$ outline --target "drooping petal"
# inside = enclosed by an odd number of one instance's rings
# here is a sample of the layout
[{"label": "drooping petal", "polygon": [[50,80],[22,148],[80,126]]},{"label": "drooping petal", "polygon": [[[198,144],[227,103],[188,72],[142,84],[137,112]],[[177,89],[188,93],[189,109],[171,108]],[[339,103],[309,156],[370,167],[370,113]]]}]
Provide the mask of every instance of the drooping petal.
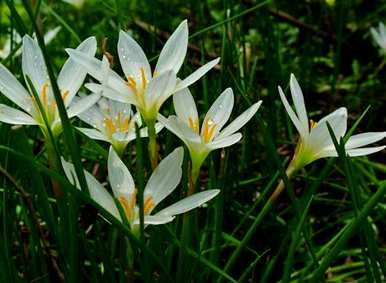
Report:
[{"label": "drooping petal", "polygon": [[[144,224],[147,225],[159,225],[168,223],[174,220],[175,217],[158,215],[147,215],[145,216],[144,217]],[[140,225],[139,220],[138,218],[133,221],[134,226],[135,225]]]},{"label": "drooping petal", "polygon": [[217,65],[220,60],[220,58],[217,58],[209,62],[202,66],[183,80],[177,84],[175,91],[176,92],[188,87],[189,86],[196,82],[198,80],[203,76],[216,65]]},{"label": "drooping petal", "polygon": [[178,92],[173,95],[173,100],[174,108],[179,120],[184,122],[188,125],[193,126],[197,131],[198,133],[199,129],[199,119],[197,110],[195,102],[193,97],[191,93],[188,88],[186,88]]},{"label": "drooping petal", "polygon": [[177,202],[172,205],[167,207],[154,215],[157,216],[173,216],[184,213],[198,207],[207,202],[219,194],[220,190],[215,189],[217,190],[210,190],[197,193],[183,199]]},{"label": "drooping petal", "polygon": [[119,198],[123,195],[127,200],[130,203],[133,197],[135,197],[135,186],[133,178],[129,171],[125,165],[119,157],[111,145],[109,152],[108,161],[108,171],[110,184],[113,191],[115,198]]},{"label": "drooping petal", "polygon": [[[97,203],[105,209],[116,218],[121,221],[120,215],[113,198],[107,190],[96,180],[94,176],[85,170],[84,171],[85,175],[87,184],[91,198]],[[73,164],[70,163],[61,158],[63,168],[67,178],[69,182],[75,186],[80,190],[79,180],[78,182]]]},{"label": "drooping petal", "polygon": [[24,112],[13,108],[3,104],[0,104],[0,121],[5,123],[17,125],[37,125],[40,124],[36,121],[30,116]]},{"label": "drooping petal", "polygon": [[0,64],[0,92],[2,93],[9,99],[21,108],[30,113],[32,108],[31,103],[32,105],[31,97],[25,89],[15,77],[11,74],[7,68]]},{"label": "drooping petal", "polygon": [[145,104],[147,108],[151,108],[155,107],[157,112],[166,99],[172,95],[176,84],[176,76],[173,71],[167,71],[155,78],[150,81],[145,94]]},{"label": "drooping petal", "polygon": [[94,140],[99,140],[109,142],[108,138],[99,131],[94,129],[86,128],[77,127],[78,130],[90,138]]},{"label": "drooping petal", "polygon": [[40,48],[35,40],[33,40],[30,36],[26,35],[23,37],[22,56],[22,66],[24,77],[28,76],[31,81],[36,92],[39,93],[42,91],[43,84],[49,80],[48,74],[47,72],[45,63]]},{"label": "drooping petal", "polygon": [[186,55],[188,43],[188,27],[187,20],[183,20],[167,41],[162,49],[157,63],[155,69],[155,74],[161,74],[167,71],[173,71],[176,75],[181,67],[183,63],[184,59]]},{"label": "drooping petal", "polygon": [[182,173],[182,169],[181,169],[183,158],[184,152],[182,146],[176,149],[160,162],[160,163],[153,172],[149,179],[144,191],[144,198],[151,197],[154,205],[154,207],[166,197],[174,191],[180,181]]},{"label": "drooping petal", "polygon": [[[211,126],[215,127],[212,137],[215,137],[225,124],[228,120],[232,111],[234,103],[234,97],[233,92],[231,88],[227,88],[215,101],[210,108],[207,113],[204,119],[204,123],[207,122]],[[201,134],[202,136],[205,129],[204,125],[201,130]]]},{"label": "drooping petal", "polygon": [[307,142],[313,150],[313,152],[317,153],[325,147],[333,146],[333,142],[330,135],[327,125],[328,122],[332,129],[337,140],[344,136],[347,129],[347,108],[341,107],[323,118],[317,123],[316,127],[312,128]]},{"label": "drooping petal", "polygon": [[67,111],[68,117],[71,118],[78,115],[83,112],[85,111],[95,104],[100,98],[100,94],[94,93],[92,94],[81,98],[70,106]]},{"label": "drooping petal", "polygon": [[151,79],[151,69],[148,61],[145,54],[139,44],[129,35],[125,32],[121,30],[119,34],[118,47],[118,52],[119,58],[121,65],[126,77],[132,77],[136,82],[140,84],[143,78],[142,77],[141,72],[144,72],[145,77],[146,81]]},{"label": "drooping petal", "polygon": [[118,92],[123,94],[127,94],[131,92],[127,86],[124,80],[116,73],[110,69],[107,76],[106,75],[105,65],[103,61],[99,60],[80,51],[73,49],[66,49],[66,51],[74,61],[83,66],[87,71],[93,77],[101,82],[105,81],[108,86]]},{"label": "drooping petal", "polygon": [[291,74],[290,81],[290,88],[293,102],[296,110],[297,116],[300,122],[303,132],[309,132],[309,123],[305,106],[303,94],[298,82],[293,74]]},{"label": "drooping petal", "polygon": [[[69,105],[75,95],[78,91],[82,84],[87,74],[87,70],[79,64],[77,63],[70,57],[65,63],[62,68],[58,76],[58,86],[62,93],[69,91],[64,100],[65,105]],[[76,49],[76,50],[84,53],[89,56],[94,57],[97,47],[97,45],[95,37],[89,37],[80,44]]]},{"label": "drooping petal", "polygon": [[352,149],[370,144],[378,141],[381,140],[386,137],[386,132],[366,132],[368,133],[363,133],[354,135],[350,137],[348,141],[346,142],[345,147],[347,149]]},{"label": "drooping petal", "polygon": [[119,92],[112,88],[106,85],[103,85],[95,83],[89,83],[85,84],[85,87],[91,91],[97,93],[99,93],[105,97],[119,102],[125,103],[129,103],[134,105],[138,105],[138,101],[136,100],[134,96],[131,92],[123,93]]},{"label": "drooping petal", "polygon": [[159,122],[161,123],[169,130],[181,139],[186,144],[190,142],[201,143],[201,139],[199,135],[197,134],[183,122],[179,120],[176,116],[172,115],[167,118],[159,114],[158,117]]},{"label": "drooping petal", "polygon": [[278,88],[280,97],[285,108],[289,116],[298,132],[303,139],[307,138],[309,133],[304,131],[300,121],[291,107],[289,103],[280,86]]},{"label": "drooping petal", "polygon": [[236,143],[242,138],[242,134],[241,133],[237,133],[218,139],[220,138],[217,138],[213,141],[207,144],[207,147],[211,149],[212,150],[220,148],[222,148],[230,146]]},{"label": "drooping petal", "polygon": [[382,150],[386,148],[386,146],[380,146],[378,147],[373,147],[361,148],[351,149],[347,150],[347,154],[352,157],[358,156],[362,156],[371,154]]},{"label": "drooping petal", "polygon": [[259,108],[262,102],[261,99],[260,101],[256,103],[251,106],[233,121],[220,132],[217,138],[218,139],[228,136],[236,132],[246,124],[255,114]]}]

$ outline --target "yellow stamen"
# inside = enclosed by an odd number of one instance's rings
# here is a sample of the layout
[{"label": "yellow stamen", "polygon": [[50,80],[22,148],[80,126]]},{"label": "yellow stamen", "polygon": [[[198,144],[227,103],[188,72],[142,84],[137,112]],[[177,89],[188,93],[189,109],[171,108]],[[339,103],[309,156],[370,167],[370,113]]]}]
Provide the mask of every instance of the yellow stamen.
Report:
[{"label": "yellow stamen", "polygon": [[154,207],[155,206],[153,198],[150,196],[149,196],[145,198],[144,203],[144,215],[146,215],[150,213],[150,212]]},{"label": "yellow stamen", "polygon": [[208,143],[212,138],[215,130],[217,126],[218,125],[214,124],[211,126],[208,124],[212,121],[205,119],[204,123],[203,124],[203,131],[202,135],[205,143]]},{"label": "yellow stamen", "polygon": [[47,106],[47,93],[48,85],[45,81],[44,84],[43,83],[41,94],[42,98],[42,102],[45,107]]},{"label": "yellow stamen", "polygon": [[145,89],[147,85],[147,82],[144,70],[143,66],[142,68],[141,66],[140,71],[142,85],[142,89]]},{"label": "yellow stamen", "polygon": [[129,125],[129,118],[126,117],[123,122],[122,125],[121,130],[124,131],[128,131]]},{"label": "yellow stamen", "polygon": [[125,196],[119,196],[118,199],[124,210],[126,216],[130,221],[132,218],[133,214],[133,210],[136,204],[136,191],[135,191],[131,194],[130,203],[128,200]]},{"label": "yellow stamen", "polygon": [[193,131],[197,133],[198,131],[198,125],[197,121],[194,121],[192,117],[189,117],[188,121],[188,125]]},{"label": "yellow stamen", "polygon": [[317,126],[317,122],[314,122],[311,118],[310,120],[310,128],[312,129],[316,127]]},{"label": "yellow stamen", "polygon": [[66,98],[69,94],[69,90],[66,90],[62,92],[62,99],[64,102]]},{"label": "yellow stamen", "polygon": [[104,120],[106,129],[111,136],[115,131],[116,130],[113,122],[111,118],[109,117],[110,118],[105,118]]},{"label": "yellow stamen", "polygon": [[136,92],[137,90],[137,86],[136,82],[132,76],[128,76],[127,79],[127,84],[129,87],[130,88],[131,88],[133,92]]}]

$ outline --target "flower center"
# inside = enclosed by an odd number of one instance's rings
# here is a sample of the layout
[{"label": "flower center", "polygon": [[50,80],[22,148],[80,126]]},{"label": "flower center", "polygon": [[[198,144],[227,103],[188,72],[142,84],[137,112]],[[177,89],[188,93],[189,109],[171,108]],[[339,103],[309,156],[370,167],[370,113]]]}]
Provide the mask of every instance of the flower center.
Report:
[{"label": "flower center", "polygon": [[201,135],[204,141],[204,143],[208,143],[209,142],[213,139],[215,131],[216,127],[217,129],[217,124],[216,124],[210,119],[205,119],[203,123],[203,126]]},{"label": "flower center", "polygon": [[148,215],[155,206],[153,198],[151,196],[147,196],[146,198],[145,196],[144,203],[144,215]]},{"label": "flower center", "polygon": [[188,120],[188,124],[189,128],[190,128],[196,133],[200,132],[199,131],[199,127],[197,119],[194,120],[192,117],[189,117]]},{"label": "flower center", "polygon": [[311,118],[310,120],[310,128],[312,129],[316,127],[317,127],[318,123],[317,125],[317,122],[314,122]]},{"label": "flower center", "polygon": [[110,137],[115,133],[118,132],[127,132],[129,127],[129,117],[124,117],[123,119],[121,112],[117,112],[115,119],[110,116],[104,118],[104,122],[103,124],[106,130],[107,135]]},{"label": "flower center", "polygon": [[128,87],[132,90],[135,95],[137,100],[141,103],[145,102],[144,101],[144,93],[147,87],[148,82],[146,78],[145,72],[143,67],[141,67],[139,71],[140,73],[140,86],[137,82],[133,76],[129,75],[127,78],[127,83]]},{"label": "flower center", "polygon": [[133,191],[131,194],[130,199],[130,203],[128,200],[125,196],[120,196],[118,199],[124,210],[126,216],[130,221],[134,217],[134,213],[135,213],[134,209],[136,204],[136,191]]}]

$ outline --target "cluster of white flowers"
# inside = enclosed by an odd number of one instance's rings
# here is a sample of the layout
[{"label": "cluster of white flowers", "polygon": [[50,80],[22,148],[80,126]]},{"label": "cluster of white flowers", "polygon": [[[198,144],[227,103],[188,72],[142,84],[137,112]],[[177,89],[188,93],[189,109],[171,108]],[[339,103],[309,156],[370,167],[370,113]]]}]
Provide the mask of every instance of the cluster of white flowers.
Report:
[{"label": "cluster of white flowers", "polygon": [[[228,88],[217,98],[206,114],[200,126],[200,119],[194,99],[188,88],[203,76],[219,62],[219,58],[209,62],[182,80],[177,75],[186,57],[188,42],[188,28],[187,21],[183,21],[167,41],[160,54],[153,72],[146,56],[139,44],[126,32],[120,31],[117,49],[121,66],[125,76],[124,79],[111,69],[106,56],[100,60],[94,57],[96,52],[96,39],[92,37],[88,38],[75,49],[65,49],[70,56],[59,73],[57,82],[69,117],[78,117],[93,128],[76,128],[90,138],[111,143],[108,160],[109,182],[115,198],[119,202],[132,229],[137,229],[139,221],[139,209],[136,198],[137,192],[134,181],[129,171],[120,158],[128,144],[136,137],[136,124],[140,129],[140,137],[149,137],[149,144],[164,126],[182,140],[188,148],[192,163],[191,170],[192,178],[196,180],[201,165],[212,150],[227,147],[238,142],[242,136],[238,131],[256,114],[262,102],[259,100],[224,128],[231,115],[234,103],[233,89]],[[57,139],[62,130],[60,118],[42,54],[35,40],[27,35],[22,39],[22,68],[27,89],[0,63],[0,92],[22,109],[22,111],[0,103],[0,122],[19,125],[39,125],[46,136],[49,129]],[[345,136],[347,125],[347,109],[342,107],[322,119],[317,123],[309,123],[302,93],[296,78],[291,74],[290,86],[295,112],[291,107],[279,86],[279,94],[284,106],[300,135],[294,158],[291,164],[298,170],[318,158],[338,156],[327,127],[329,122],[337,139]],[[181,180],[182,170],[183,150],[180,146],[158,164],[155,161],[153,171],[144,190],[144,224],[162,224],[172,221],[174,216],[196,208],[219,194],[219,190],[209,190],[190,195],[186,198],[154,214],[151,214],[156,205],[173,192]],[[357,134],[349,138],[345,145],[347,154],[351,156],[365,155],[381,150],[385,147],[362,147],[382,139],[386,136],[386,132]],[[91,197],[118,219],[122,219],[113,197],[89,172],[85,173]],[[62,159],[62,164],[68,178],[75,186],[80,187],[72,164]],[[165,117],[159,113],[164,102],[172,95],[175,115]],[[87,73],[100,83],[86,83],[85,87],[91,91],[90,95],[76,95],[83,84]]]}]

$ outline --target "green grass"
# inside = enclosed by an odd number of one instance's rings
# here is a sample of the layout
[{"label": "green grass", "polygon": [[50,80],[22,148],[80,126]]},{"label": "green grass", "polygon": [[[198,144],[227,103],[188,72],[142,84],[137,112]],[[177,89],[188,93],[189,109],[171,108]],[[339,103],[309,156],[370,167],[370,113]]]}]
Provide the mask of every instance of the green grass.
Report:
[{"label": "green grass", "polygon": [[[42,135],[38,128],[33,126],[13,127],[0,122],[0,282],[312,282],[384,282],[386,277],[385,257],[386,171],[384,151],[367,157],[349,158],[344,154],[343,141],[334,141],[339,157],[317,160],[288,179],[284,173],[295,150],[297,134],[279,98],[278,85],[289,95],[289,73],[295,74],[302,88],[310,118],[317,120],[340,106],[348,107],[348,134],[384,130],[386,119],[384,113],[386,83],[385,56],[373,42],[368,29],[386,18],[386,3],[373,3],[369,1],[336,1],[332,7],[323,1],[220,1],[161,1],[87,0],[81,10],[61,1],[27,0],[20,1],[0,0],[0,47],[15,29],[20,35],[36,33],[45,58],[64,130],[56,141]],[[82,168],[92,172],[99,181],[107,182],[108,144],[91,140],[74,129],[82,122],[67,117],[59,89],[55,83],[59,68],[68,56],[63,49],[76,47],[85,38],[95,34],[98,42],[97,58],[101,58],[102,50],[112,55],[114,70],[121,74],[116,46],[120,29],[127,30],[138,40],[154,67],[158,54],[169,36],[183,19],[188,19],[190,33],[188,55],[178,76],[185,77],[204,63],[221,56],[220,64],[190,88],[198,106],[199,113],[205,113],[220,93],[229,86],[234,90],[235,104],[231,120],[261,98],[264,102],[257,114],[242,130],[243,138],[237,145],[210,153],[201,170],[196,190],[221,189],[221,194],[204,206],[177,218],[171,224],[144,227],[142,212],[139,238],[135,236],[126,224],[118,221],[90,198]],[[135,179],[140,207],[143,207],[143,189],[151,173],[147,149],[148,139],[138,139],[130,143],[123,156],[123,160]],[[182,181],[174,193],[161,204],[162,208],[182,198],[188,190],[190,159],[185,149]],[[164,157],[183,143],[165,128],[157,137],[160,156]],[[61,155],[74,163],[83,190],[78,190],[67,181],[58,162]],[[15,56],[21,45],[13,42],[11,54],[0,62],[22,81],[21,56]],[[61,25],[61,30],[52,42],[45,46],[40,33]],[[269,198],[282,178],[285,186],[283,193],[274,201]],[[160,111],[166,116],[175,112],[170,98]],[[64,194],[55,198],[52,187],[58,185]],[[0,103],[13,104],[0,94]]]}]

